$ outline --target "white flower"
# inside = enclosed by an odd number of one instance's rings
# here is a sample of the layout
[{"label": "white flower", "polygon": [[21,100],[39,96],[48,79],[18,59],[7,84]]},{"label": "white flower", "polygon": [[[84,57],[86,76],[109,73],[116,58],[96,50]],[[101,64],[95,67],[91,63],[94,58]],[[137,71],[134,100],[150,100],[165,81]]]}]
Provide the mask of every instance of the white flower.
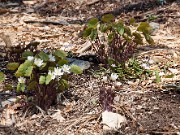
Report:
[{"label": "white flower", "polygon": [[22,77],[19,77],[18,80],[18,82],[22,84],[23,83],[25,83],[26,78]]},{"label": "white flower", "polygon": [[111,67],[116,67],[116,65],[114,64],[112,64]]},{"label": "white flower", "polygon": [[43,53],[47,53],[50,52],[46,49],[42,50],[45,52]]},{"label": "white flower", "polygon": [[62,76],[64,73],[61,68],[57,67],[58,68],[54,68],[54,74],[57,76]]},{"label": "white flower", "polygon": [[116,80],[118,77],[117,73],[112,73],[110,78],[112,81],[116,81]]},{"label": "white flower", "polygon": [[141,66],[145,69],[150,69],[149,65],[148,65],[145,63],[141,64]]},{"label": "white flower", "polygon": [[107,82],[107,76],[103,76],[102,80],[103,82]]},{"label": "white flower", "polygon": [[55,79],[56,75],[54,73],[54,71],[53,73],[50,69],[48,72],[48,75],[50,75],[52,80]]},{"label": "white flower", "polygon": [[168,68],[169,71],[174,74],[178,74],[180,72],[176,69],[172,68]]},{"label": "white flower", "polygon": [[36,65],[39,67],[41,67],[43,64],[43,60],[39,59],[40,58],[35,58],[34,63]]},{"label": "white flower", "polygon": [[159,76],[164,76],[166,74],[163,72],[159,72]]},{"label": "white flower", "polygon": [[34,60],[34,57],[33,56],[29,56],[28,55],[27,60],[32,61]]},{"label": "white flower", "polygon": [[66,65],[63,65],[62,68],[63,71],[67,73],[70,73],[70,66]]},{"label": "white flower", "polygon": [[150,63],[148,64],[153,64],[155,62],[152,60],[147,61]]},{"label": "white flower", "polygon": [[123,84],[120,82],[116,82],[115,85],[117,86],[121,86]]},{"label": "white flower", "polygon": [[47,55],[49,56],[49,61],[54,62],[55,60],[55,56],[54,56],[51,54]]}]

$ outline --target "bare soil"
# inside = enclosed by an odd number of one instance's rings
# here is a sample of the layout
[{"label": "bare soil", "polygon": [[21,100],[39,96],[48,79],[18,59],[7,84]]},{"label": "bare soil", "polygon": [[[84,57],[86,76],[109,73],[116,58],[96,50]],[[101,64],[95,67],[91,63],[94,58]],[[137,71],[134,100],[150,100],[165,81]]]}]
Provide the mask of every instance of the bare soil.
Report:
[{"label": "bare soil", "polygon": [[[155,3],[151,0],[146,2],[141,0],[122,1],[104,0],[94,0],[88,1],[84,0],[80,1],[51,0],[45,3],[41,0],[35,1],[31,1],[24,1],[24,4],[17,5],[7,2],[0,2],[0,29],[0,33],[3,32],[9,35],[13,46],[22,45],[26,45],[31,41],[37,41],[41,42],[39,49],[50,48],[60,48],[75,53],[84,46],[85,40],[80,38],[80,32],[89,18],[94,17],[99,17],[106,13],[113,13],[117,18],[121,18],[126,21],[133,16],[138,21],[147,21],[147,16],[152,14],[159,17],[154,21],[160,24],[158,31],[153,35],[156,45],[151,47],[147,45],[139,47],[137,54],[139,60],[149,57],[155,61],[154,66],[164,67],[170,62],[175,62],[176,66],[171,66],[180,72],[180,17],[180,4],[178,1],[172,2],[162,5]],[[7,109],[15,111],[9,118],[15,120],[15,124],[9,127],[0,125],[0,134],[4,135],[17,134],[26,134],[30,135],[35,134],[45,135],[52,134],[69,135],[73,134],[84,135],[99,135],[103,134],[101,119],[102,108],[99,103],[99,90],[103,85],[99,78],[93,76],[88,69],[84,74],[77,76],[75,75],[70,78],[70,87],[68,91],[64,92],[61,96],[61,102],[52,106],[48,111],[48,114],[41,113],[32,115],[31,110],[23,111],[14,104],[6,108],[0,108],[0,114],[7,113]],[[123,83],[122,87],[116,89],[116,101],[114,105],[114,112],[124,115],[128,121],[122,128],[115,132],[108,133],[110,134],[125,135],[176,135],[180,135],[180,90],[175,87],[162,87],[166,84],[180,85],[180,74],[176,74],[175,78],[163,78],[160,83],[155,83],[150,77],[146,80],[131,80],[125,81],[119,80]],[[60,109],[62,117],[66,120],[63,121],[52,118],[53,114]],[[7,59],[3,58],[0,61],[0,68],[3,71]],[[3,47],[6,45],[0,38],[0,52],[4,53]],[[63,23],[69,23],[68,25],[58,24],[59,21],[63,21]],[[5,90],[1,83],[0,92]],[[8,78],[9,81],[13,81],[13,78]],[[112,86],[111,82],[109,82],[108,86]],[[96,62],[91,64],[97,66]],[[5,97],[0,96],[3,100]]]}]

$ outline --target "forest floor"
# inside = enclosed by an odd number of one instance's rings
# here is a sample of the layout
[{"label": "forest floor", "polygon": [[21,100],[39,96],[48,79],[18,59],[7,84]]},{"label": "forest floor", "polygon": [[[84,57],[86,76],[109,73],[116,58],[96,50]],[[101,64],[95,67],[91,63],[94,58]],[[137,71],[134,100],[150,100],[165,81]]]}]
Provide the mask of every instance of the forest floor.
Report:
[{"label": "forest floor", "polygon": [[[75,1],[71,0],[49,0],[49,2],[44,2],[40,0],[27,0],[21,5],[12,2],[6,3],[0,2],[0,33],[3,32],[10,37],[13,46],[30,44],[28,42],[35,41],[40,42],[39,49],[52,49],[57,48],[67,51],[71,51],[76,54],[85,53],[79,51],[88,44],[85,39],[80,38],[80,33],[88,19],[92,17],[99,17],[106,13],[111,13],[115,15],[117,19],[121,18],[125,21],[133,17],[138,21],[147,21],[150,15],[159,16],[154,22],[160,26],[152,36],[156,44],[153,46],[145,45],[138,48],[137,57],[141,62],[145,59],[150,59],[154,61],[151,66],[151,70],[158,68],[162,71],[166,71],[165,75],[161,76],[161,81],[158,83],[155,82],[153,77],[143,80],[139,79],[123,81],[118,80],[123,84],[121,88],[116,89],[116,102],[114,106],[115,112],[124,115],[127,119],[127,123],[118,130],[116,134],[121,134],[130,135],[134,134],[151,135],[180,135],[180,91],[179,87],[180,81],[180,4],[178,1],[171,3],[160,5],[151,1],[146,3],[141,0],[129,0],[120,2],[111,0],[79,0]],[[81,135],[99,135],[103,134],[103,130],[101,120],[102,109],[99,103],[99,90],[103,84],[100,78],[96,77],[92,74],[93,66],[98,64],[91,62],[92,66],[83,75],[75,75],[70,78],[70,87],[68,91],[64,93],[64,100],[59,104],[54,105],[48,110],[48,114],[41,113],[32,115],[29,109],[25,112],[18,108],[17,104],[13,104],[0,110],[1,121],[0,134],[5,135],[15,134],[16,135],[24,134],[29,135],[38,134],[47,135],[51,134],[68,135],[74,134]],[[3,126],[3,114],[8,115],[11,121],[15,121],[12,126]],[[5,43],[0,38],[0,48],[4,47]],[[4,91],[3,84],[0,84],[0,92]],[[166,76],[173,74],[170,78]],[[3,48],[0,51],[3,53]],[[111,86],[110,81],[108,86]]]}]

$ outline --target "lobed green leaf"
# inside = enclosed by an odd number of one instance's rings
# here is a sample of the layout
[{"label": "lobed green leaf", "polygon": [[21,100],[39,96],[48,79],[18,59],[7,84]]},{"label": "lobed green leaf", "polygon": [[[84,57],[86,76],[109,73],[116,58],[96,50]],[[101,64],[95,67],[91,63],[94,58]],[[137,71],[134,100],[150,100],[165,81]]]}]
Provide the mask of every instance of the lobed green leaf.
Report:
[{"label": "lobed green leaf", "polygon": [[31,81],[33,82],[28,83],[27,88],[27,90],[35,90],[36,86],[38,83],[35,81]]},{"label": "lobed green leaf", "polygon": [[19,63],[17,62],[10,62],[12,63],[8,63],[6,67],[8,70],[13,70],[13,71],[17,69],[19,67]]},{"label": "lobed green leaf", "polygon": [[25,84],[21,83],[18,83],[17,86],[17,91],[20,92],[20,91],[24,92],[25,88]]},{"label": "lobed green leaf", "polygon": [[28,56],[33,56],[34,55],[32,51],[26,51],[22,53],[22,58],[27,59]]},{"label": "lobed green leaf", "polygon": [[129,22],[130,25],[133,25],[135,23],[135,19],[133,18],[131,18]]},{"label": "lobed green leaf", "polygon": [[48,54],[47,54],[42,51],[37,55],[41,58],[39,59],[42,59],[44,61],[48,61],[49,59],[49,58]]},{"label": "lobed green leaf", "polygon": [[145,22],[141,22],[138,28],[137,27],[137,31],[143,32],[144,33],[149,34],[151,30],[151,28],[149,24],[150,23]]},{"label": "lobed green leaf", "polygon": [[155,43],[151,36],[148,34],[144,33],[144,36],[146,40],[149,44],[154,45]]},{"label": "lobed green leaf", "polygon": [[98,34],[96,29],[94,30],[92,30],[90,35],[90,39],[93,41],[96,39]]},{"label": "lobed green leaf", "polygon": [[67,55],[67,53],[61,50],[56,50],[54,53],[54,55],[60,58],[64,59]]},{"label": "lobed green leaf", "polygon": [[114,21],[115,20],[115,16],[111,14],[107,14],[101,17],[103,18],[101,20],[106,23],[109,23]]},{"label": "lobed green leaf", "polygon": [[98,23],[99,22],[97,18],[93,18],[89,20],[87,24],[88,28],[92,28],[95,29],[97,27]]},{"label": "lobed green leaf", "polygon": [[26,70],[24,76],[30,77],[32,73],[33,69],[33,66],[29,66]]},{"label": "lobed green leaf", "polygon": [[111,25],[103,24],[101,24],[99,30],[100,28],[100,31],[104,33],[111,29]]},{"label": "lobed green leaf", "polygon": [[132,36],[131,31],[131,30],[128,26],[124,26],[124,31],[128,36]]},{"label": "lobed green leaf", "polygon": [[51,80],[51,75],[47,75],[45,79],[45,84],[48,85],[52,79]]},{"label": "lobed green leaf", "polygon": [[84,38],[88,37],[91,33],[91,31],[94,29],[90,28],[86,28],[83,32],[83,36]]},{"label": "lobed green leaf", "polygon": [[137,32],[133,32],[133,36],[135,37],[134,40],[135,43],[141,45],[143,45],[143,39],[141,35],[142,34],[140,34]]},{"label": "lobed green leaf", "polygon": [[4,81],[5,80],[5,76],[3,72],[0,72],[0,83]]},{"label": "lobed green leaf", "polygon": [[73,64],[73,65],[70,66],[71,70],[71,72],[75,73],[76,74],[80,74],[84,71],[78,66]]},{"label": "lobed green leaf", "polygon": [[68,64],[68,60],[64,59],[62,59],[57,62],[57,63],[59,67],[63,66],[64,64]]},{"label": "lobed green leaf", "polygon": [[31,61],[27,60],[19,66],[18,69],[15,74],[16,77],[24,76],[26,72],[27,69],[31,66],[32,66],[33,63]]},{"label": "lobed green leaf", "polygon": [[39,80],[39,84],[44,84],[46,80],[46,77],[44,76],[40,76]]}]

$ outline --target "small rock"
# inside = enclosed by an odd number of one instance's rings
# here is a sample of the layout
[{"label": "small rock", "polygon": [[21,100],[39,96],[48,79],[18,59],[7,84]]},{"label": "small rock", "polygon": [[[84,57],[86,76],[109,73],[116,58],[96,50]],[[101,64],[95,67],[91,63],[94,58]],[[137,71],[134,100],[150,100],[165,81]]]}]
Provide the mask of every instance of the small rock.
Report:
[{"label": "small rock", "polygon": [[4,106],[9,105],[15,102],[16,100],[16,98],[9,98],[9,99],[1,102],[2,107],[6,107]]},{"label": "small rock", "polygon": [[86,69],[90,68],[90,62],[82,60],[80,60],[73,58],[68,58],[68,61],[72,64],[70,65],[75,65],[79,66],[82,70],[86,70]]},{"label": "small rock", "polygon": [[158,30],[160,27],[159,23],[151,22],[148,24],[151,26],[152,30],[151,31],[151,35],[155,35]]},{"label": "small rock", "polygon": [[119,114],[111,112],[105,111],[102,113],[102,123],[104,124],[103,127],[103,131],[114,130],[119,130],[117,129],[121,128],[122,124],[127,122],[126,118],[123,116]]}]

